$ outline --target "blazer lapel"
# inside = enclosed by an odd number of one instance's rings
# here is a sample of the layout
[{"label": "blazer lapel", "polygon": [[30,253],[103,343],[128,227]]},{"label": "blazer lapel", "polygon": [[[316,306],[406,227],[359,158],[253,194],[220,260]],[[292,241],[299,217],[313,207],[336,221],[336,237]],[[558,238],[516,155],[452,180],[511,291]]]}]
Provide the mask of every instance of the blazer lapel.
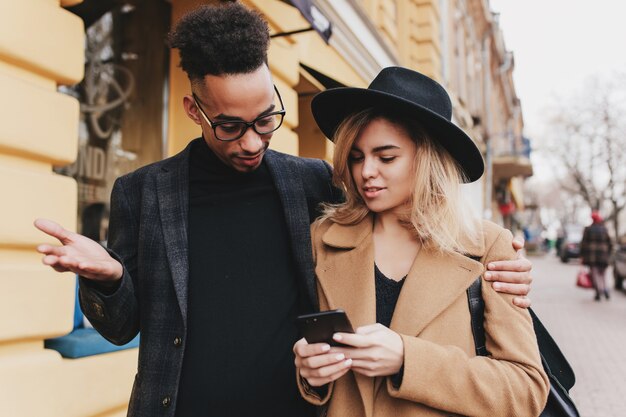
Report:
[{"label": "blazer lapel", "polygon": [[[357,225],[347,226],[336,224],[331,225],[322,238],[325,245],[344,250],[333,255],[331,260],[316,270],[318,280],[329,304],[330,309],[341,309],[345,310],[354,328],[375,323],[376,319],[376,310],[374,268],[374,250],[372,238],[373,219],[369,216]],[[374,390],[374,379],[354,372],[354,376],[366,410],[373,400]]]},{"label": "blazer lapel", "polygon": [[402,289],[395,309],[390,328],[395,331],[402,334],[416,336],[436,317],[465,292],[471,284],[484,271],[482,264],[458,253],[441,253],[435,250],[423,248],[418,255],[411,268]]},{"label": "blazer lapel", "polygon": [[189,268],[188,261],[188,238],[187,233],[188,215],[189,161],[190,144],[186,149],[163,166],[161,171],[157,177],[157,191],[160,217],[167,257],[176,294],[185,327],[187,323],[188,277]]},{"label": "blazer lapel", "polygon": [[308,296],[314,308],[318,307],[318,303],[312,256],[312,247],[310,233],[310,226],[307,202],[301,177],[297,174],[298,170],[293,159],[284,156],[268,149],[264,158],[272,177],[281,202],[288,231],[289,231],[293,257],[301,279],[300,284]]}]

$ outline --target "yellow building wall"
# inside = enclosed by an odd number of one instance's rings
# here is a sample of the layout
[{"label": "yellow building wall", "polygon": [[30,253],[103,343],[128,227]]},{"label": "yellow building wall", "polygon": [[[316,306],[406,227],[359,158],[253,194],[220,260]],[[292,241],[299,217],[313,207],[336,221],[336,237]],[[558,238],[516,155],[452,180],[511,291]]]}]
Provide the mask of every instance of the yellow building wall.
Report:
[{"label": "yellow building wall", "polygon": [[44,349],[43,339],[64,335],[72,329],[75,279],[72,273],[59,274],[42,265],[41,256],[34,251],[38,243],[52,242],[34,228],[31,222],[38,217],[51,217],[73,231],[76,227],[77,190],[75,180],[52,173],[52,166],[69,164],[77,157],[79,105],[76,99],[57,93],[57,85],[77,83],[83,77],[84,49],[84,30],[82,20],[60,7],[80,3],[75,0],[0,0],[0,122],[0,189],[3,196],[0,215],[0,416],[16,417],[121,415],[125,410],[136,364],[137,349],[75,360],[65,360],[55,351]]},{"label": "yellow building wall", "polygon": [[438,81],[442,82],[442,54],[440,37],[441,19],[439,0],[357,0],[358,4],[367,14],[378,30],[378,32],[391,48],[395,49],[400,59],[401,65],[414,69]]},{"label": "yellow building wall", "polygon": [[442,70],[442,54],[440,37],[441,21],[439,0],[404,0],[396,2],[397,12],[397,49],[403,65],[421,72],[436,80],[441,82],[443,77]]}]

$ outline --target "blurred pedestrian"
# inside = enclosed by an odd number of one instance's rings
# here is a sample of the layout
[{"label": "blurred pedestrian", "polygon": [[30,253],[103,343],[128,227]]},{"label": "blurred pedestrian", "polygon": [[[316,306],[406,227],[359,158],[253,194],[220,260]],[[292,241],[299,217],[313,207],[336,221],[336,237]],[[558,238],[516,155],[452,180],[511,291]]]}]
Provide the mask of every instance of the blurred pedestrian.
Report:
[{"label": "blurred pedestrian", "polygon": [[555,248],[556,256],[559,257],[561,253],[561,249],[563,242],[565,238],[565,232],[563,227],[561,226],[560,225],[557,231],[557,235],[555,243]]},{"label": "blurred pedestrian", "polygon": [[603,294],[608,301],[610,297],[605,280],[605,274],[612,248],[611,240],[602,217],[598,211],[593,211],[591,215],[592,220],[592,224],[584,229],[582,240],[580,246],[580,250],[582,263],[590,268],[590,274],[596,291],[595,300],[599,302]]}]

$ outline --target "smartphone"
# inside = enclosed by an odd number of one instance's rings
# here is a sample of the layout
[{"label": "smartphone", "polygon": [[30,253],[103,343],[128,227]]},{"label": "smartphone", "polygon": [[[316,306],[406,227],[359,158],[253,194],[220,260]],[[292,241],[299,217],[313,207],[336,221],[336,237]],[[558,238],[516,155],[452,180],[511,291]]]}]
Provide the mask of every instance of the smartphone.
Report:
[{"label": "smartphone", "polygon": [[338,309],[298,316],[296,322],[301,334],[302,334],[308,343],[327,343],[332,346],[344,346],[332,339],[333,334],[338,332],[349,333],[355,333],[345,311]]}]

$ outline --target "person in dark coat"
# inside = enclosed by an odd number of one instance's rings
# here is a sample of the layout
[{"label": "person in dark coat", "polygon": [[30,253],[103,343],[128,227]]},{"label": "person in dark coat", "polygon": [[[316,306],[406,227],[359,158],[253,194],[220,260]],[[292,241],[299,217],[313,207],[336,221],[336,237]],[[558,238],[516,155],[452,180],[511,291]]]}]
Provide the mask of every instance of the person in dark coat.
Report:
[{"label": "person in dark coat", "polygon": [[582,240],[580,246],[580,251],[583,264],[590,268],[590,274],[596,291],[595,300],[599,302],[603,294],[608,301],[610,295],[605,280],[605,273],[608,265],[612,247],[611,239],[606,228],[602,217],[598,211],[593,211],[591,216],[593,223],[584,229]]}]

